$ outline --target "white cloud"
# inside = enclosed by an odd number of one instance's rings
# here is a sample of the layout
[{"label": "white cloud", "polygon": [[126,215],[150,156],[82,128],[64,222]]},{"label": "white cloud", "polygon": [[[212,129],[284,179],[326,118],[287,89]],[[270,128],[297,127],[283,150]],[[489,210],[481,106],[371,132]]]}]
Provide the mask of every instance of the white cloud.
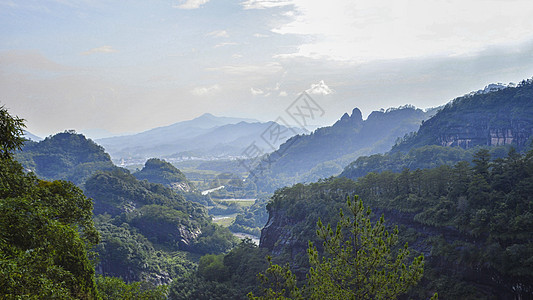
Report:
[{"label": "white cloud", "polygon": [[269,35],[257,33],[254,33],[253,36],[257,38],[264,38],[269,37]]},{"label": "white cloud", "polygon": [[216,48],[228,46],[238,45],[238,43],[234,42],[222,42],[224,43],[220,43],[214,46]]},{"label": "white cloud", "polygon": [[305,91],[309,94],[318,95],[328,95],[333,93],[334,91],[327,86],[323,80],[322,79],[319,83],[315,84],[311,84],[311,87]]},{"label": "white cloud", "polygon": [[236,59],[241,58],[244,56],[240,54],[234,54],[233,53],[232,58]]},{"label": "white cloud", "polygon": [[251,89],[250,87],[251,94],[254,96],[260,95],[264,94],[264,91],[260,89],[256,89],[252,87]]},{"label": "white cloud", "polygon": [[211,36],[219,38],[224,38],[229,37],[229,35],[226,30],[215,30],[217,31],[213,31],[205,35],[207,36]]},{"label": "white cloud", "polygon": [[241,4],[244,8],[245,9],[265,9],[270,8],[287,6],[292,4],[291,1],[283,0],[247,0],[241,3]]},{"label": "white cloud", "polygon": [[509,46],[533,39],[533,2],[529,0],[516,0],[511,2],[500,0],[438,0],[434,1],[420,0],[387,0],[359,1],[355,3],[351,0],[310,1],[306,0],[291,0],[295,13],[291,21],[272,30],[277,33],[307,36],[307,42],[299,46],[297,51],[289,56],[298,56],[364,62],[376,60],[442,55],[451,56],[477,53],[493,46],[505,45]]},{"label": "white cloud", "polygon": [[281,91],[279,94],[280,97],[284,97],[288,96],[288,93],[285,91]]},{"label": "white cloud", "polygon": [[276,74],[284,69],[277,61],[272,63],[261,64],[253,65],[231,65],[219,67],[212,68],[208,68],[205,70],[212,71],[219,71],[229,75],[242,75],[246,76],[253,75],[259,75],[263,76]]},{"label": "white cloud", "polygon": [[220,90],[220,86],[217,84],[214,85],[206,87],[197,87],[192,90],[191,89],[191,94],[192,94],[196,96],[201,96],[212,95],[219,90]]},{"label": "white cloud", "polygon": [[178,5],[173,5],[174,8],[187,9],[197,9],[197,8],[210,1],[208,0],[180,0]]},{"label": "white cloud", "polygon": [[119,52],[112,47],[112,46],[107,45],[105,46],[97,47],[81,53],[83,55],[90,55],[98,53],[112,53]]}]

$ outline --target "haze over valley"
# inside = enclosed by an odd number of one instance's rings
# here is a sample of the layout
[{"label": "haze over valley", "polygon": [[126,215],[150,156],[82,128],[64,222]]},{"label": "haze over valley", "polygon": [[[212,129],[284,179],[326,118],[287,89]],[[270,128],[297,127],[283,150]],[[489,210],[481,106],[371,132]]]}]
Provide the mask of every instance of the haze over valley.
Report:
[{"label": "haze over valley", "polygon": [[105,1],[51,0],[0,1],[0,283],[0,299],[426,299],[533,299],[533,3],[525,0],[414,1],[204,0]]}]

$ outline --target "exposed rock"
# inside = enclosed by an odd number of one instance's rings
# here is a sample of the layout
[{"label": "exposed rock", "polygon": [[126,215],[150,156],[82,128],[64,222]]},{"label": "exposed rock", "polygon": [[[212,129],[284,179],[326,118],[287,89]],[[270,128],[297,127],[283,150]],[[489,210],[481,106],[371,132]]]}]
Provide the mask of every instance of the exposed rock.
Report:
[{"label": "exposed rock", "polygon": [[[438,136],[438,143],[442,146],[458,146],[466,149],[478,146],[492,146],[513,145],[520,149],[526,147],[530,138],[533,136],[533,120],[528,120],[512,119],[508,117],[501,118],[497,115],[489,114],[482,115],[480,114],[470,120],[466,117],[462,126],[453,126],[446,128],[446,133]],[[498,127],[491,123],[494,119],[498,119]]]},{"label": "exposed rock", "polygon": [[183,250],[192,250],[192,246],[197,237],[203,232],[199,229],[201,228],[190,229],[182,225],[177,228],[178,234],[179,232],[178,244],[179,248]]},{"label": "exposed rock", "polygon": [[176,191],[189,192],[193,190],[193,189],[189,183],[187,182],[174,182],[170,183],[170,185],[171,188]]},{"label": "exposed rock", "polygon": [[525,81],[515,87],[511,85],[504,88],[500,86],[488,86],[484,92],[476,93],[455,99],[447,104],[434,116],[423,123],[416,135],[405,139],[393,147],[392,152],[407,152],[412,149],[428,145],[455,146],[461,147],[466,149],[478,146],[491,146],[512,145],[520,151],[528,147],[533,136],[533,81]]}]

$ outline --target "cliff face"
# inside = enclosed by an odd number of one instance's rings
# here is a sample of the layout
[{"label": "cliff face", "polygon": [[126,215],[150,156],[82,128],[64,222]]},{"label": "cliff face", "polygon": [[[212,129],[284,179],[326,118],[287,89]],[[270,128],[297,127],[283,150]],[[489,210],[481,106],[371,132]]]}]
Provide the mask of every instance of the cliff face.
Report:
[{"label": "cliff face", "polygon": [[407,152],[412,149],[427,145],[456,146],[467,149],[477,146],[491,146],[512,145],[521,151],[530,145],[533,134],[533,80],[522,83],[516,87],[510,87],[485,93],[469,95],[455,99],[449,103],[433,117],[423,123],[416,135],[406,138],[400,143],[394,146],[392,151]]},{"label": "cliff face", "polygon": [[[396,210],[373,209],[372,223],[376,221],[379,216],[383,215],[390,226],[397,226],[414,238],[409,243],[409,247],[424,255],[428,266],[440,274],[460,274],[463,279],[475,285],[486,292],[487,297],[497,297],[497,299],[514,300],[520,286],[516,286],[516,282],[511,278],[505,278],[493,269],[485,266],[472,268],[455,262],[433,253],[433,239],[441,239],[450,244],[456,242],[467,241],[478,247],[485,247],[483,238],[476,239],[459,231],[452,227],[433,227],[414,221],[414,213],[403,212]],[[289,258],[292,268],[296,275],[304,278],[308,267],[305,260],[309,240],[313,241],[320,249],[321,241],[313,240],[314,236],[307,235],[300,230],[304,223],[309,222],[309,218],[293,219],[287,216],[287,208],[278,208],[269,209],[269,220],[261,232],[260,247],[268,249],[272,255],[277,256],[284,255]],[[336,224],[329,219],[323,217],[322,221],[326,224],[329,223]]]},{"label": "cliff face", "polygon": [[260,243],[260,247],[269,249],[270,252],[274,255],[280,255],[285,251],[289,250],[291,258],[292,257],[299,253],[304,253],[307,248],[307,243],[298,239],[298,237],[292,230],[294,225],[301,222],[301,220],[292,219],[288,217],[286,211],[282,209],[273,209],[269,211],[269,218],[265,226],[261,231]]},{"label": "cliff face", "polygon": [[[529,119],[513,119],[508,117],[499,118],[499,116],[490,114],[485,115],[477,114],[471,118],[463,118],[465,125],[457,125],[446,128],[446,133],[439,135],[437,139],[437,143],[442,146],[458,146],[467,149],[476,146],[492,146],[513,145],[520,149],[526,147],[530,138],[533,136],[533,120]],[[498,125],[491,122],[498,118]]]}]

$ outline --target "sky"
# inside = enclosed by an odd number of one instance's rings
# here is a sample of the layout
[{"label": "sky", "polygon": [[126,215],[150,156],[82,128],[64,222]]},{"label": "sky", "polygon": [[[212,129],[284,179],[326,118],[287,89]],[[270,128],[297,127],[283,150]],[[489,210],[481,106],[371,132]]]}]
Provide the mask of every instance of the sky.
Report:
[{"label": "sky", "polygon": [[322,114],[312,120],[313,125],[330,125],[357,106],[366,118],[373,110],[410,104],[420,108],[436,107],[464,94],[481,89],[490,83],[515,83],[533,76],[533,1],[529,0],[248,0],[130,0],[126,1],[70,0],[0,0],[0,102],[13,114],[25,119],[29,131],[41,137],[69,129],[90,133],[93,138],[142,131],[194,118],[206,113],[223,116],[252,118],[263,121],[282,119],[292,124],[288,110],[305,91],[321,109]]}]

